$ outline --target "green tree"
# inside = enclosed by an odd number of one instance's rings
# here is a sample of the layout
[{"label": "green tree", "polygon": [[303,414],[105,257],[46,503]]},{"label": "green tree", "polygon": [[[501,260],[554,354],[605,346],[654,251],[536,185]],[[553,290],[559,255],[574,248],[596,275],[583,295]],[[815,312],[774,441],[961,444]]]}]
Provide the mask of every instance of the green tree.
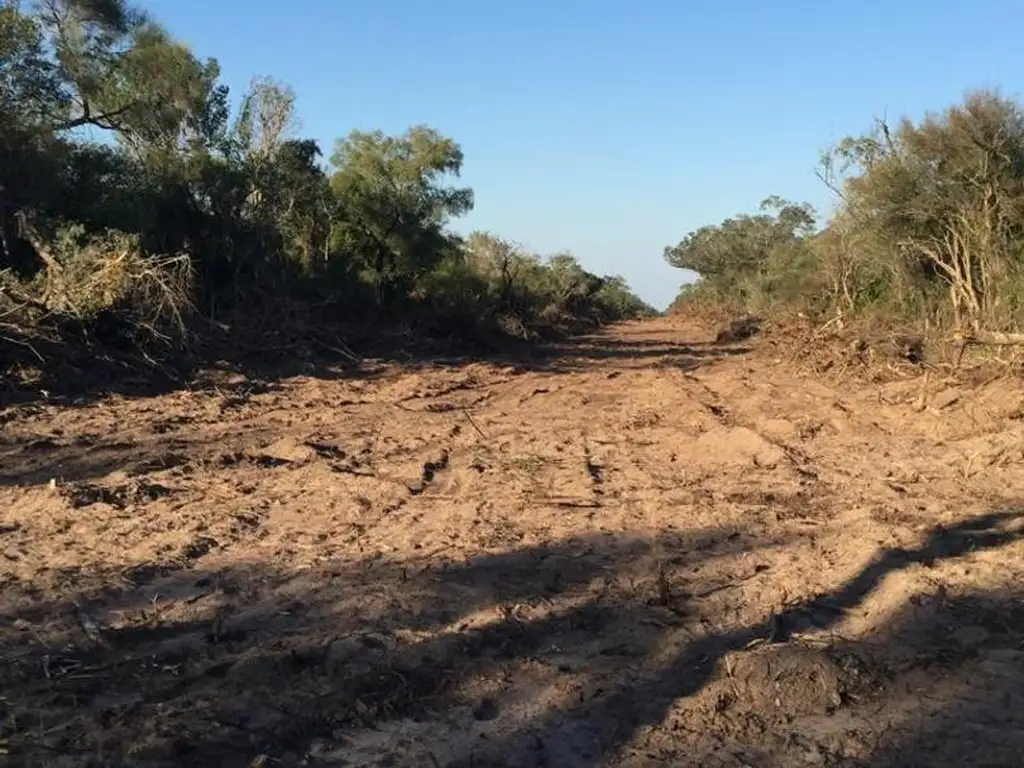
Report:
[{"label": "green tree", "polygon": [[937,114],[930,114],[917,123],[905,118],[894,129],[880,121],[872,133],[843,140],[826,160],[826,170],[834,170],[843,177],[833,184],[842,199],[842,216],[863,234],[862,257],[885,262],[892,283],[899,288],[898,301],[903,304],[931,296],[937,286],[945,288],[956,323],[975,327],[984,322],[1000,322],[997,314],[1017,311],[1021,301],[1022,246],[1024,242],[1024,113],[1017,103],[988,90],[969,93],[963,102]]},{"label": "green tree", "polygon": [[738,277],[764,270],[775,249],[793,244],[813,231],[815,224],[815,214],[810,205],[789,203],[773,195],[761,203],[762,213],[757,215],[742,215],[724,220],[721,224],[705,226],[690,233],[677,244],[666,248],[664,252],[665,259],[673,266],[694,271],[703,277],[730,281]]},{"label": "green tree", "polygon": [[441,262],[456,246],[456,240],[444,229],[451,219],[469,212],[473,205],[472,189],[446,185],[447,178],[459,176],[463,160],[462,150],[455,142],[426,127],[416,126],[397,138],[378,132],[353,132],[345,139],[338,142],[331,160],[335,169],[330,183],[340,205],[340,222],[335,231],[338,248],[359,260],[367,276],[377,288],[380,303],[388,303],[410,289],[415,280]]},{"label": "green tree", "polygon": [[[26,246],[14,224],[15,214],[29,212],[52,220],[84,218],[87,230],[133,223],[140,230],[152,223],[145,207],[154,185],[144,177],[159,163],[181,175],[179,155],[203,143],[226,107],[226,89],[216,87],[217,62],[198,62],[185,47],[171,40],[161,28],[123,0],[39,0],[31,6],[12,1],[0,7],[0,229],[0,262],[24,270]],[[79,129],[88,126],[110,131],[134,158],[113,154],[107,149],[74,140]],[[136,201],[134,214],[123,206],[130,200]],[[88,193],[99,188],[106,190],[98,199]]]},{"label": "green tree", "polygon": [[75,321],[86,327],[102,315],[109,328],[124,320],[136,340],[185,333],[184,310],[195,307],[212,317],[241,312],[272,319],[283,304],[300,308],[305,300],[357,314],[371,302],[407,318],[440,317],[467,327],[508,325],[516,334],[548,324],[570,328],[582,318],[611,319],[642,305],[620,279],[606,280],[587,271],[569,253],[543,259],[504,239],[479,233],[463,240],[450,230],[451,221],[473,209],[473,191],[457,182],[464,158],[457,142],[421,125],[400,135],[355,131],[339,142],[326,168],[317,143],[299,134],[295,92],[271,78],[254,78],[234,115],[215,60],[201,60],[128,0],[0,0],[0,304],[4,317],[29,317],[25,324]]},{"label": "green tree", "polygon": [[761,203],[761,213],[754,215],[741,215],[727,219],[718,225],[704,226],[692,232],[677,244],[666,248],[664,254],[666,261],[676,267],[697,272],[700,277],[700,290],[689,295],[715,297],[719,300],[736,300],[742,303],[785,300],[803,291],[803,277],[815,258],[807,242],[815,229],[815,213],[812,206],[788,202],[773,195]]}]

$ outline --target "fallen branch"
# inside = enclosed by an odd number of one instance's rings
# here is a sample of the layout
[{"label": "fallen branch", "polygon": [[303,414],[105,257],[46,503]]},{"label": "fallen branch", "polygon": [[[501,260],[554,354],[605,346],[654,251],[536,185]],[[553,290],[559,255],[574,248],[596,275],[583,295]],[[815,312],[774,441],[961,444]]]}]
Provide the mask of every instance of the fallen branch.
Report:
[{"label": "fallen branch", "polygon": [[1001,346],[1024,346],[1024,333],[1017,333],[979,330],[959,333],[953,335],[949,340],[966,344]]},{"label": "fallen branch", "polygon": [[33,354],[40,363],[46,363],[46,360],[31,343],[27,341],[3,335],[0,335],[0,341],[3,341],[26,348]]},{"label": "fallen branch", "polygon": [[[7,299],[14,304],[18,304],[35,309],[45,314],[51,314],[51,309],[46,303],[28,295],[20,290],[15,291],[13,287],[9,285],[0,285],[0,295]],[[23,307],[15,307],[15,309],[20,309]]]},{"label": "fallen branch", "polygon": [[487,435],[486,435],[473,418],[468,408],[462,408],[462,410],[467,419],[481,437],[486,440],[488,439]]},{"label": "fallen branch", "polygon": [[349,349],[347,345],[339,340],[337,342],[337,346],[326,343],[315,337],[311,339],[313,343],[328,351],[341,356],[356,364],[362,363],[362,358]]}]

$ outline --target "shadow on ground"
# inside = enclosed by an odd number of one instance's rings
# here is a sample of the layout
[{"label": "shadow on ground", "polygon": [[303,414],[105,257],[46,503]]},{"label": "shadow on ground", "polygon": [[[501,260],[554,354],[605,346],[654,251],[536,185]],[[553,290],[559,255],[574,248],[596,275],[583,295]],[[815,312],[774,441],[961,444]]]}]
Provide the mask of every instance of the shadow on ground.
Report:
[{"label": "shadow on ground", "polygon": [[[33,599],[32,584],[6,584],[0,616],[1,739],[9,765],[249,766],[254,765],[545,766],[642,765],[1013,765],[1024,747],[1023,611],[1020,594],[939,594],[905,605],[866,641],[834,639],[828,633],[893,573],[1007,545],[1019,538],[1018,513],[997,512],[930,532],[917,550],[887,550],[841,587],[746,624],[708,612],[702,598],[726,586],[701,584],[700,567],[715,558],[755,558],[759,548],[786,544],[751,540],[731,530],[683,531],[656,540],[598,536],[483,557],[465,563],[364,561],[323,565],[283,574],[263,562],[215,569],[202,566],[204,556],[116,574],[75,572],[68,580],[80,586],[58,605]],[[902,708],[903,720],[883,722],[877,712]]]},{"label": "shadow on ground", "polygon": [[149,397],[200,385],[204,371],[233,372],[255,382],[274,382],[300,375],[324,379],[371,379],[397,364],[411,370],[488,362],[551,372],[580,370],[599,361],[632,360],[638,363],[677,365],[686,370],[744,350],[729,345],[625,342],[615,340],[600,332],[527,343],[508,336],[434,336],[421,332],[367,325],[334,327],[328,324],[303,331],[275,327],[217,334],[193,345],[187,353],[164,355],[159,363],[130,347],[38,343],[33,347],[4,345],[0,339],[0,406],[42,402],[70,405],[86,404],[113,394],[134,397]]}]

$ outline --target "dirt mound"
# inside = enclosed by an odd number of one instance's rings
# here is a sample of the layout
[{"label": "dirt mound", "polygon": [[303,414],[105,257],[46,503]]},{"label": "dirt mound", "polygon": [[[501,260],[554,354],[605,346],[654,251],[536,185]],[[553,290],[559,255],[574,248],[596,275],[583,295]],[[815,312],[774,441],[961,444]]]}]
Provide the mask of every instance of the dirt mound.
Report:
[{"label": "dirt mound", "polygon": [[515,364],[441,360],[403,366],[377,361],[279,378],[260,373],[206,371],[191,384],[159,396],[25,404],[0,412],[0,744],[7,765],[111,765],[706,766],[1015,765],[1024,747],[1024,594],[1024,426],[1020,382],[896,376],[879,383],[811,378],[771,333],[732,341],[679,318],[627,324],[570,342],[562,340]]},{"label": "dirt mound", "polygon": [[[847,699],[847,691],[853,679],[825,651],[794,644],[782,646],[766,646],[758,652],[738,654],[735,661],[727,666],[735,704],[757,713],[769,723],[784,724],[802,716],[831,714],[840,708]],[[727,698],[719,702],[720,707],[730,706],[731,702]]]}]

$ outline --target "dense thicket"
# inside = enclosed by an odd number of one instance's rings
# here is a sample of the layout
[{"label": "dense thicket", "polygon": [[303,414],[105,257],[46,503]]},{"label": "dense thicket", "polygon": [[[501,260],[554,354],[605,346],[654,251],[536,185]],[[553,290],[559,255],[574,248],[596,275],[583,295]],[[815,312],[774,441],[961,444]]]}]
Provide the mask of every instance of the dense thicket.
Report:
[{"label": "dense thicket", "polygon": [[461,331],[497,324],[527,336],[542,325],[570,327],[650,312],[619,278],[590,275],[569,253],[543,259],[490,234],[455,237],[448,224],[473,208],[473,191],[457,184],[464,157],[457,142],[419,125],[400,135],[353,131],[338,142],[327,159],[316,142],[296,135],[295,95],[289,87],[269,79],[256,79],[233,114],[215,60],[201,61],[138,9],[120,0],[0,0],[0,357],[25,353],[35,329],[74,325],[87,335],[106,325],[129,330],[135,344],[182,342],[198,317],[217,318],[233,312],[271,312],[284,301],[318,307],[322,317],[428,320]]},{"label": "dense thicket", "polygon": [[668,263],[700,273],[698,282],[683,289],[677,307],[709,302],[755,312],[795,309],[844,317],[873,316],[968,331],[1017,329],[1024,318],[1024,111],[1017,102],[990,91],[977,91],[940,114],[930,114],[916,122],[906,118],[893,127],[879,120],[867,135],[845,138],[821,159],[820,176],[836,195],[836,210],[823,227],[816,227],[813,209],[769,197],[760,215],[737,217],[697,230],[664,251]]}]

